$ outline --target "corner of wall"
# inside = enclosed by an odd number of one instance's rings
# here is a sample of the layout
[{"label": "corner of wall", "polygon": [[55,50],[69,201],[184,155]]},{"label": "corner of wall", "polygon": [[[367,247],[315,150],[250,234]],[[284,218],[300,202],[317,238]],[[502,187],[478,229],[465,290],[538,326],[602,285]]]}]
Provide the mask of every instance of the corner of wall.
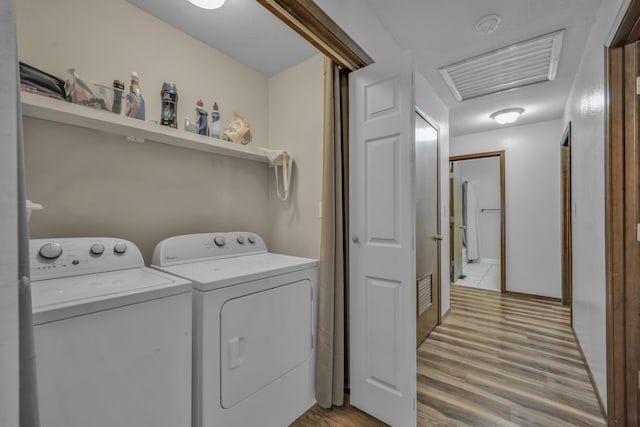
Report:
[{"label": "corner of wall", "polygon": [[276,194],[276,184],[273,169],[269,169],[269,207],[267,213],[271,225],[267,239],[271,251],[293,255],[318,258],[320,254],[320,239],[321,219],[318,214],[320,202],[322,198],[322,170],[324,115],[324,56],[319,54],[271,77],[268,81],[269,119],[268,117],[269,148],[287,151],[294,158],[290,195],[286,202],[282,202]]}]

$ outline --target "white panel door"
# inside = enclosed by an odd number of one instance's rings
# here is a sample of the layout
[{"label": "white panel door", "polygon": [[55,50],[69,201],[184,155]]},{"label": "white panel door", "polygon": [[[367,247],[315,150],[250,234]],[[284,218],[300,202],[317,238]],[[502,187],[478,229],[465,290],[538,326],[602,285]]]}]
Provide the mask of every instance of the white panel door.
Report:
[{"label": "white panel door", "polygon": [[415,250],[414,115],[413,64],[410,55],[406,54],[389,61],[378,62],[350,74],[350,228],[351,232],[350,261],[350,372],[351,404],[393,426],[416,426],[415,400],[416,396],[416,327]]}]

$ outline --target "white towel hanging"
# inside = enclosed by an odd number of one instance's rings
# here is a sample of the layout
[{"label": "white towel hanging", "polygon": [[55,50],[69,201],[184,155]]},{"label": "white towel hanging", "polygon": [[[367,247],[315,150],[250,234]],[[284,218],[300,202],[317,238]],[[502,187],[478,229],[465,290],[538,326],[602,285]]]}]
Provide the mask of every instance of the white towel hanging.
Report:
[{"label": "white towel hanging", "polygon": [[[285,151],[266,149],[261,149],[265,153],[269,160],[271,165],[274,169],[276,181],[276,192],[281,201],[285,201],[288,199],[289,193],[293,159],[291,155]],[[283,189],[281,194],[278,176],[278,167],[281,167],[282,173]]]}]

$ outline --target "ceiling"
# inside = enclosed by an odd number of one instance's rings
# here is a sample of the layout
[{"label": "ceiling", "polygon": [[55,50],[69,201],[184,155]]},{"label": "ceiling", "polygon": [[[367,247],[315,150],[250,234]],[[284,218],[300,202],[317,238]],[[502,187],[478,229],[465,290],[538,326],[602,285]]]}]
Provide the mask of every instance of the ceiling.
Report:
[{"label": "ceiling", "polygon": [[201,9],[184,0],[128,0],[128,2],[240,62],[267,76],[271,76],[318,54],[316,49],[262,6],[255,0],[227,0],[221,8],[213,10]]},{"label": "ceiling", "polygon": [[[494,129],[502,127],[489,118],[490,114],[500,109],[520,107],[525,109],[524,115],[513,125],[518,125],[560,118],[581,59],[590,29],[602,0],[367,0],[359,1],[317,0],[319,5],[331,10],[332,17],[340,24],[343,12],[349,17],[363,17],[373,14],[384,28],[380,29],[377,24],[366,29],[367,39],[360,42],[364,48],[369,41],[381,40],[380,31],[386,29],[400,49],[413,51],[418,70],[424,75],[450,110],[450,131],[452,136]],[[270,76],[314,56],[318,51],[254,0],[229,0],[218,10],[203,10],[192,5],[186,0],[127,0],[138,7],[261,73]],[[459,102],[454,98],[439,72],[439,68],[468,58],[561,29],[566,29],[559,63],[557,77],[554,81],[541,83]],[[479,19],[490,14],[498,14],[503,19],[500,27],[489,36],[476,33],[475,24]],[[349,19],[340,25],[348,32],[352,29],[356,32],[368,24],[365,19]]]},{"label": "ceiling", "polygon": [[[526,111],[514,125],[518,125],[560,118],[567,99],[601,0],[393,0],[366,0],[367,4],[392,36],[401,49],[412,49],[419,70],[450,109],[450,131],[452,136],[500,128],[488,115],[503,108],[522,107]],[[488,95],[460,102],[456,101],[439,73],[437,68],[477,55],[561,29],[566,29],[556,80],[532,85],[496,94]],[[503,20],[498,30],[489,35],[482,35],[475,31],[476,21],[489,14],[499,14]]]}]

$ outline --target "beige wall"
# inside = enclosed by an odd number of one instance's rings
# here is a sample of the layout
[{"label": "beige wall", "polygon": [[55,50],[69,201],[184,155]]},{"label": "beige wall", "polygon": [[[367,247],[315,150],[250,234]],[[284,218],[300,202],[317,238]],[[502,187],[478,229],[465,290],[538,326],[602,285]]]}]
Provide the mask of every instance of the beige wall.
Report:
[{"label": "beige wall", "polygon": [[[253,145],[284,149],[292,153],[295,159],[292,194],[289,202],[281,203],[275,194],[273,171],[264,163],[237,159],[153,143],[137,144],[105,133],[34,119],[25,119],[27,190],[30,199],[45,206],[45,210],[33,214],[31,224],[31,238],[82,236],[118,236],[132,241],[140,247],[147,263],[157,242],[171,235],[215,231],[248,230],[262,234],[272,251],[317,257],[319,253],[320,220],[317,215],[321,191],[323,76],[323,59],[318,56],[269,79],[140,10],[122,0],[64,0],[53,2],[17,0],[20,60],[62,77],[70,65],[75,66],[83,78],[108,83],[115,78],[126,79],[132,69],[140,73],[142,93],[146,100],[147,120],[158,120],[160,84],[166,80],[177,84],[179,95],[179,125],[186,114],[194,118],[192,106],[200,96],[209,104],[215,99],[223,110],[223,123],[235,109],[250,120],[254,137]],[[94,19],[74,19],[72,25],[58,25],[70,16],[86,16]],[[115,22],[121,31],[114,31],[106,24]]]},{"label": "beige wall", "polygon": [[29,198],[44,205],[45,209],[32,215],[30,229],[32,238],[79,236],[108,236],[121,237],[132,241],[140,247],[147,263],[157,242],[172,235],[213,231],[249,230],[268,237],[268,170],[265,163],[231,158],[149,142],[141,144],[96,131],[29,118],[24,121],[25,137],[27,188]]},{"label": "beige wall", "polygon": [[269,168],[270,214],[271,219],[269,239],[271,251],[300,256],[319,258],[321,221],[319,215],[319,204],[322,198],[323,115],[324,88],[324,56],[318,55],[308,60],[275,75],[269,79],[269,139],[271,147],[284,150],[293,155],[294,161],[294,168],[290,198],[285,202],[280,201],[275,194],[275,180],[273,170]]},{"label": "beige wall", "polygon": [[221,108],[221,123],[225,124],[235,110],[250,121],[255,145],[268,147],[267,77],[241,64],[123,0],[16,0],[19,56],[22,61],[65,79],[67,68],[74,67],[86,82],[95,81],[111,85],[115,78],[129,83],[131,70],[140,74],[142,94],[146,102],[146,119],[159,121],[160,115],[160,92],[163,81],[176,83],[179,95],[178,124],[182,129],[185,115],[195,119],[194,107],[197,100],[202,97],[208,110],[216,100]]}]

